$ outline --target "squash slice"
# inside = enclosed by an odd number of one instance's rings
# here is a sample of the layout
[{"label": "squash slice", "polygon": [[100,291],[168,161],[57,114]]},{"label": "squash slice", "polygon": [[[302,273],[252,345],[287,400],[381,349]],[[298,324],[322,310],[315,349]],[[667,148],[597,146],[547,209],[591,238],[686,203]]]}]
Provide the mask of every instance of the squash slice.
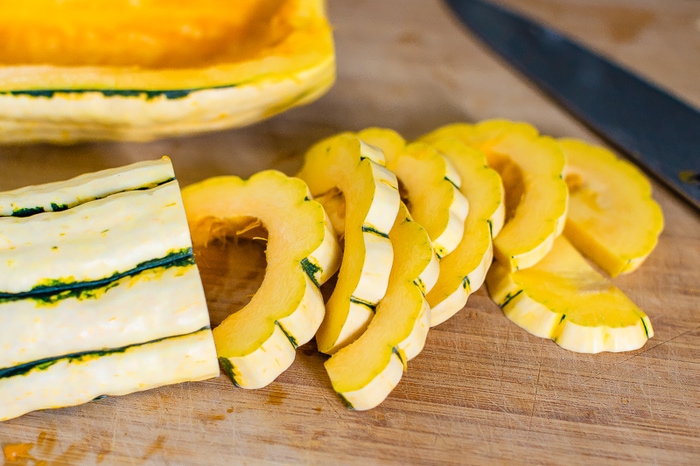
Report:
[{"label": "squash slice", "polygon": [[335,78],[335,57],[331,30],[327,21],[324,0],[204,0],[189,3],[165,0],[63,1],[26,0],[0,3],[0,142],[52,141],[65,143],[89,139],[142,140],[236,127],[252,123],[316,99],[330,88]]},{"label": "squash slice", "polygon": [[246,306],[226,318],[213,332],[219,361],[235,385],[245,388],[259,388],[267,385],[291,365],[295,357],[297,347],[312,339],[324,317],[325,309],[319,287],[338,269],[340,249],[321,205],[310,198],[305,182],[273,170],[256,173],[248,181],[235,176],[214,177],[183,188],[183,198],[191,230],[195,251],[227,232],[234,232],[256,220],[261,221],[268,233],[266,256],[268,265],[262,284]]},{"label": "squash slice", "polygon": [[87,402],[104,395],[121,395],[164,385],[213,378],[220,373],[199,271],[194,261],[188,227],[179,188],[168,158],[83,175],[69,180],[0,193],[0,400],[0,421],[34,410],[70,406]]},{"label": "squash slice", "polygon": [[464,307],[470,294],[482,286],[493,257],[492,237],[498,236],[504,222],[505,212],[504,191],[500,177],[496,171],[488,167],[483,153],[467,146],[452,137],[435,140],[431,145],[448,159],[464,181],[459,191],[469,200],[470,211],[465,224],[463,237],[456,249],[440,261],[440,273],[436,284],[426,296],[431,308],[431,326],[439,325],[451,317]]},{"label": "squash slice", "polygon": [[567,158],[566,181],[569,188],[570,202],[564,234],[575,247],[611,276],[632,272],[638,268],[655,247],[664,224],[662,211],[651,195],[651,185],[639,169],[630,163],[618,158],[611,152],[604,148],[573,139],[561,139],[560,144]]},{"label": "squash slice", "polygon": [[505,188],[506,222],[502,231],[494,241],[494,255],[497,260],[508,266],[510,270],[524,269],[537,263],[550,249],[554,240],[564,228],[568,202],[568,191],[562,175],[565,165],[565,157],[559,145],[551,138],[538,135],[537,130],[530,125],[500,120],[490,120],[475,125],[455,124],[441,128],[421,138],[429,143],[447,136],[454,137],[466,144],[484,152],[489,166],[499,172]]},{"label": "squash slice", "polygon": [[342,220],[343,225],[334,225],[336,231],[343,228],[344,252],[335,288],[326,304],[326,316],[316,335],[317,348],[323,353],[331,354],[356,339],[365,329],[374,315],[376,305],[386,292],[393,259],[392,246],[388,235],[397,215],[400,202],[397,179],[394,174],[384,167],[384,156],[381,151],[368,145],[352,134],[346,133],[329,138],[316,144],[305,154],[303,167],[297,175],[307,182],[311,192],[325,206],[328,199],[338,198],[334,193],[342,192],[345,215],[329,215],[331,221]]},{"label": "squash slice", "polygon": [[415,221],[421,224],[429,234],[438,257],[444,257],[453,251],[462,238],[464,231],[464,222],[469,211],[468,200],[458,191],[462,181],[451,163],[427,145],[420,143],[408,144],[396,131],[380,128],[369,128],[359,132],[358,136],[364,141],[381,149],[385,155],[387,168],[394,172],[398,179],[402,197]]},{"label": "squash slice", "polygon": [[576,352],[588,353],[629,351],[640,348],[654,335],[650,320],[635,304],[608,280],[593,269],[568,241],[565,236],[556,239],[552,249],[543,260],[533,267],[512,273],[502,264],[495,262],[487,275],[487,284],[490,295],[510,320],[534,335],[551,339],[564,348]]},{"label": "squash slice", "polygon": [[335,391],[349,408],[357,410],[367,410],[375,407],[384,400],[399,382],[409,360],[418,355],[423,349],[430,325],[430,309],[422,291],[424,279],[419,277],[431,272],[434,254],[430,240],[425,230],[416,222],[412,220],[403,204],[389,235],[394,249],[394,259],[386,294],[376,308],[376,314],[365,331],[357,340],[333,354],[324,364]]}]

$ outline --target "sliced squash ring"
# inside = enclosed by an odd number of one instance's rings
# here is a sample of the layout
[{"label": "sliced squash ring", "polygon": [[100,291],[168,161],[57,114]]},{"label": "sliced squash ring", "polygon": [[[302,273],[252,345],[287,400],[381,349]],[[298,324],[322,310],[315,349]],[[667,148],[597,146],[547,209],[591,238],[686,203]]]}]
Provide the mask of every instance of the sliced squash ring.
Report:
[{"label": "sliced squash ring", "polygon": [[564,348],[572,351],[587,353],[632,351],[640,348],[654,335],[650,320],[623,292],[594,270],[565,237],[561,236],[555,240],[553,248],[542,261],[528,269],[511,272],[503,264],[493,263],[487,277],[487,286],[492,299],[498,304],[509,319],[535,336],[551,339]]},{"label": "sliced squash ring", "polygon": [[430,308],[422,292],[421,277],[432,268],[434,252],[427,232],[416,222],[411,220],[406,207],[402,204],[398,217],[389,234],[394,248],[394,259],[387,292],[376,308],[376,314],[363,334],[354,342],[335,353],[324,364],[336,392],[350,409],[367,410],[375,407],[383,401],[396,386],[407,367],[407,362],[419,354],[423,349],[430,325]]},{"label": "sliced squash ring", "polygon": [[654,249],[664,225],[663,214],[660,207],[651,197],[651,184],[637,167],[617,157],[607,149],[573,139],[558,140],[567,158],[566,181],[569,188],[570,202],[564,234],[574,246],[611,276],[635,271]]},{"label": "sliced squash ring", "polygon": [[501,120],[490,120],[473,125],[463,124],[450,125],[439,129],[421,139],[429,143],[447,136],[453,137],[485,153],[489,166],[497,170],[501,176],[505,188],[506,200],[506,222],[503,229],[494,241],[494,255],[497,260],[508,266],[510,270],[524,269],[537,263],[551,249],[554,239],[563,231],[568,203],[568,191],[563,179],[565,158],[560,146],[551,137],[539,136],[536,129],[529,125]]},{"label": "sliced squash ring", "polygon": [[359,132],[358,136],[364,141],[381,149],[385,155],[387,168],[394,172],[398,178],[402,196],[408,207],[413,219],[422,225],[429,234],[438,257],[442,258],[449,254],[457,247],[464,233],[464,222],[469,211],[469,202],[459,191],[462,180],[450,162],[428,145],[420,143],[408,144],[396,131],[380,128],[368,128]]},{"label": "sliced squash ring", "polygon": [[292,364],[298,346],[312,339],[322,321],[325,311],[319,286],[337,270],[340,260],[340,250],[322,206],[311,199],[305,182],[273,170],[256,173],[248,181],[234,176],[216,177],[185,187],[182,194],[195,250],[213,240],[212,232],[236,231],[252,219],[259,219],[268,231],[267,248],[267,268],[262,284],[246,306],[226,318],[213,332],[218,356],[222,366],[234,383],[242,388],[259,388],[269,384]]},{"label": "sliced squash ring", "polygon": [[317,347],[322,353],[331,354],[354,340],[362,334],[373,317],[376,305],[386,292],[393,259],[392,246],[388,235],[397,215],[400,202],[397,179],[394,174],[384,167],[385,158],[381,151],[363,142],[355,135],[345,133],[320,141],[305,154],[303,167],[297,175],[307,182],[312,194],[322,203],[330,198],[324,195],[340,191],[344,196],[345,216],[330,216],[331,221],[342,220],[343,225],[333,225],[336,230],[343,229],[344,253],[335,288],[326,304],[326,316],[316,336]]},{"label": "sliced squash ring", "polygon": [[483,153],[475,149],[468,147],[456,139],[448,137],[434,141],[431,145],[439,152],[448,159],[464,181],[459,191],[469,200],[471,208],[465,223],[463,238],[455,250],[440,261],[440,273],[436,284],[426,297],[431,307],[431,327],[444,322],[464,307],[470,294],[480,288],[484,281],[493,258],[492,237],[496,237],[503,226],[505,213],[504,191],[500,177],[496,171],[488,167]]}]

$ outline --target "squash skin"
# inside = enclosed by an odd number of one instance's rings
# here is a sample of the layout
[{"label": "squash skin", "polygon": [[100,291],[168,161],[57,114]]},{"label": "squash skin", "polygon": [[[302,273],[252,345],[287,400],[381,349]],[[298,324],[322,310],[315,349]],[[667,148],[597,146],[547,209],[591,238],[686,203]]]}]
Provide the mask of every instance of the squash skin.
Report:
[{"label": "squash skin", "polygon": [[335,81],[335,54],[331,29],[327,21],[324,0],[289,0],[289,22],[294,29],[287,37],[263,55],[252,57],[239,63],[222,63],[176,68],[152,68],[133,66],[84,65],[80,66],[38,65],[0,65],[0,143],[25,143],[34,142],[71,143],[87,140],[123,140],[142,141],[240,127],[268,118],[296,106],[310,103],[328,91]]},{"label": "squash skin", "polygon": [[[213,332],[219,361],[236,386],[253,389],[266,386],[289,367],[295,358],[296,348],[312,339],[324,317],[325,310],[319,286],[337,270],[340,259],[340,250],[322,206],[311,199],[306,184],[300,179],[289,177],[277,171],[267,170],[254,175],[247,180],[234,176],[215,177],[183,188],[183,199],[195,249],[206,246],[207,242],[217,240],[216,235],[235,232],[238,224],[257,217],[268,230],[267,250],[268,266],[261,286],[248,304],[225,319]],[[305,268],[304,263],[314,264]]]},{"label": "squash skin", "polygon": [[461,186],[460,191],[469,201],[471,208],[465,223],[463,238],[455,250],[441,260],[440,273],[436,284],[426,297],[431,307],[431,326],[436,326],[446,321],[464,307],[470,295],[482,286],[493,258],[493,249],[492,238],[498,235],[504,223],[505,213],[504,191],[499,174],[487,166],[485,156],[478,150],[468,147],[455,138],[443,138],[435,141],[430,145],[450,161],[463,180],[469,180]]},{"label": "squash skin", "polygon": [[381,151],[366,144],[353,134],[345,133],[318,142],[305,153],[303,166],[297,175],[306,181],[312,194],[322,203],[334,198],[325,195],[339,191],[344,194],[345,216],[330,215],[331,221],[342,220],[342,225],[334,225],[335,231],[343,230],[344,252],[336,285],[326,304],[326,316],[316,336],[317,347],[322,353],[331,354],[355,339],[363,332],[374,315],[374,308],[386,291],[393,259],[393,250],[388,235],[398,212],[400,201],[396,176],[384,167],[385,159]]},{"label": "squash skin", "polygon": [[537,130],[528,124],[503,120],[489,120],[473,125],[459,123],[440,128],[420,139],[429,143],[444,137],[453,137],[468,145],[484,152],[489,166],[497,170],[502,177],[506,195],[506,222],[498,237],[494,239],[494,255],[497,261],[507,265],[512,271],[531,267],[544,257],[551,248],[554,241],[563,231],[568,207],[568,190],[562,176],[565,166],[565,157],[561,148],[555,140],[546,136],[540,136]]},{"label": "squash skin", "polygon": [[425,230],[411,218],[406,207],[402,204],[395,223],[389,234],[394,248],[394,259],[387,292],[376,308],[376,314],[363,334],[353,342],[337,351],[324,364],[335,391],[349,408],[356,410],[367,410],[375,407],[385,400],[398,383],[407,367],[407,363],[421,352],[424,347],[430,325],[430,308],[424,296],[419,278],[431,269],[435,255],[430,239]]},{"label": "squash skin", "polygon": [[487,278],[488,291],[491,297],[511,321],[535,336],[551,339],[566,350],[588,353],[632,351],[641,348],[654,333],[649,318],[620,290],[592,268],[563,235],[556,239],[551,252],[538,264],[525,270],[511,272],[502,264],[495,262],[489,271]]},{"label": "squash skin", "polygon": [[618,158],[611,152],[604,148],[573,139],[560,139],[559,143],[567,157],[566,181],[569,186],[570,204],[564,233],[573,245],[612,277],[634,271],[640,266],[653,250],[664,227],[663,211],[653,199],[650,183],[639,169],[630,163]]}]

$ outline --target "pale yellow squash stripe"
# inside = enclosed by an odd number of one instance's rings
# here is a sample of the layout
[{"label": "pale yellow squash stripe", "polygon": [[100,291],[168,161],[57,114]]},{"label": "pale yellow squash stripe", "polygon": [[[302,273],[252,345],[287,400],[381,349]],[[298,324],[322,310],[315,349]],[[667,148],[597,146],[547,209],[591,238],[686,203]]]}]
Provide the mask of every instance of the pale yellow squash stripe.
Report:
[{"label": "pale yellow squash stripe", "polygon": [[[246,306],[226,318],[213,332],[218,355],[223,367],[236,385],[245,388],[258,388],[268,385],[292,364],[296,347],[306,343],[313,337],[322,321],[325,311],[319,286],[336,271],[340,260],[340,250],[322,206],[311,199],[307,187],[303,181],[272,170],[256,173],[248,181],[232,176],[211,178],[185,188],[182,193],[196,251],[214,238],[209,235],[224,233],[228,224],[232,235],[241,220],[259,219],[268,231],[266,256],[267,268],[262,284]],[[308,264],[313,264],[313,273],[309,273]]]},{"label": "pale yellow squash stripe", "polygon": [[418,143],[407,144],[403,138],[393,130],[381,128],[368,128],[359,132],[358,136],[364,141],[381,149],[385,153],[387,167],[397,175],[403,197],[413,218],[427,230],[437,254],[441,259],[453,251],[462,238],[464,230],[464,222],[469,211],[469,202],[459,191],[462,181],[452,164],[426,144]]},{"label": "pale yellow squash stripe", "polygon": [[376,308],[376,314],[363,334],[354,342],[335,353],[324,364],[336,392],[352,410],[366,410],[375,407],[385,399],[398,383],[409,360],[418,355],[423,349],[429,328],[430,318],[430,308],[415,280],[430,266],[434,252],[427,232],[416,222],[412,220],[403,204],[390,234],[395,254],[387,292]]},{"label": "pale yellow squash stripe", "polygon": [[651,185],[642,172],[632,164],[617,157],[607,149],[573,139],[563,139],[559,141],[567,157],[566,181],[570,191],[570,202],[564,234],[575,247],[613,277],[636,270],[654,249],[664,226],[663,212],[652,196]]},{"label": "pale yellow squash stripe", "polygon": [[393,259],[393,251],[388,234],[396,218],[400,202],[396,176],[384,167],[384,157],[381,151],[366,144],[349,132],[320,141],[305,154],[303,167],[297,175],[307,182],[312,194],[322,202],[335,198],[328,193],[341,192],[344,198],[345,215],[330,215],[331,221],[342,219],[343,226],[333,225],[336,231],[343,230],[344,252],[335,288],[326,304],[326,316],[316,335],[316,340],[319,351],[330,354],[353,341],[364,331],[374,315],[374,308],[386,291]]},{"label": "pale yellow squash stripe", "polygon": [[166,257],[168,254],[191,248],[191,242],[178,184],[175,180],[151,189],[122,192],[62,211],[41,213],[27,217],[0,217],[0,262],[4,265],[6,273],[0,274],[0,291],[7,293],[27,292],[38,286],[54,285],[56,280],[62,284],[110,278],[115,273],[126,272],[147,261]]},{"label": "pale yellow squash stripe", "polygon": [[487,276],[488,289],[491,296],[510,320],[534,335],[551,339],[564,348],[572,351],[587,353],[632,351],[640,348],[654,335],[650,320],[635,304],[608,280],[593,269],[563,235],[555,240],[554,247],[536,266],[512,273],[502,264],[494,263]]},{"label": "pale yellow squash stripe", "polygon": [[563,231],[568,204],[568,191],[563,179],[565,157],[558,143],[551,138],[538,135],[537,130],[530,125],[502,120],[490,120],[473,125],[465,124],[454,124],[439,129],[421,138],[428,143],[444,137],[454,137],[466,144],[484,152],[489,166],[499,172],[505,188],[506,199],[506,222],[502,231],[494,241],[494,257],[512,270],[523,269],[534,265],[551,249],[554,239]]},{"label": "pale yellow squash stripe", "polygon": [[60,359],[49,367],[37,368],[25,374],[0,379],[0,422],[36,410],[72,406],[88,402],[102,395],[122,395],[170,384],[209,379],[220,375],[210,329],[204,329],[197,332],[141,345],[131,346],[122,351],[100,354],[90,354],[80,357]]},{"label": "pale yellow squash stripe", "polygon": [[496,171],[488,167],[483,153],[467,146],[454,138],[447,137],[433,141],[432,146],[450,161],[464,181],[460,189],[461,193],[468,199],[471,207],[465,223],[463,238],[455,250],[440,261],[440,274],[435,287],[426,295],[431,307],[431,326],[435,326],[446,321],[466,305],[469,295],[481,287],[493,257],[492,238],[498,235],[503,225],[505,213],[504,190],[500,177]]},{"label": "pale yellow squash stripe", "polygon": [[48,211],[68,208],[119,192],[137,189],[150,188],[176,178],[169,157],[163,157],[158,160],[143,161],[120,167],[103,170],[98,172],[83,174],[68,180],[24,187],[17,189],[0,193],[0,216],[8,216],[24,209],[41,209]]},{"label": "pale yellow squash stripe", "polygon": [[83,295],[64,298],[54,296],[55,302],[45,301],[46,297],[30,298],[0,302],[0,368],[6,368],[59,355],[94,350],[98,348],[114,348],[171,336],[185,334],[209,326],[209,316],[200,276],[195,264],[184,266],[171,266],[148,269],[134,276],[127,276],[101,288],[86,291]]}]

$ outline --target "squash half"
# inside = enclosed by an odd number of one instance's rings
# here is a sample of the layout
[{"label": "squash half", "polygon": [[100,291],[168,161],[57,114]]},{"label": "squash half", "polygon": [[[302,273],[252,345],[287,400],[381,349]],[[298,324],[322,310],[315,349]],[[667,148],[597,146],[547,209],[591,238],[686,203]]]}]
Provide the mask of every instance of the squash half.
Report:
[{"label": "squash half", "polygon": [[84,0],[52,1],[29,0],[0,3],[0,143],[43,141],[67,143],[83,140],[145,140],[243,126],[271,116],[295,106],[311,102],[327,91],[335,80],[335,55],[331,32],[326,16],[324,0],[204,0],[188,3],[165,0],[127,1]]},{"label": "squash half", "polygon": [[232,234],[259,219],[267,230],[267,268],[262,284],[246,306],[226,318],[213,332],[219,361],[235,385],[244,388],[260,388],[269,384],[293,363],[297,347],[312,339],[324,317],[325,309],[319,286],[337,271],[340,258],[340,250],[329,222],[321,205],[311,199],[306,185],[302,180],[289,177],[277,171],[268,170],[257,173],[247,180],[234,176],[215,177],[185,187],[182,193],[195,251],[226,233]]}]

